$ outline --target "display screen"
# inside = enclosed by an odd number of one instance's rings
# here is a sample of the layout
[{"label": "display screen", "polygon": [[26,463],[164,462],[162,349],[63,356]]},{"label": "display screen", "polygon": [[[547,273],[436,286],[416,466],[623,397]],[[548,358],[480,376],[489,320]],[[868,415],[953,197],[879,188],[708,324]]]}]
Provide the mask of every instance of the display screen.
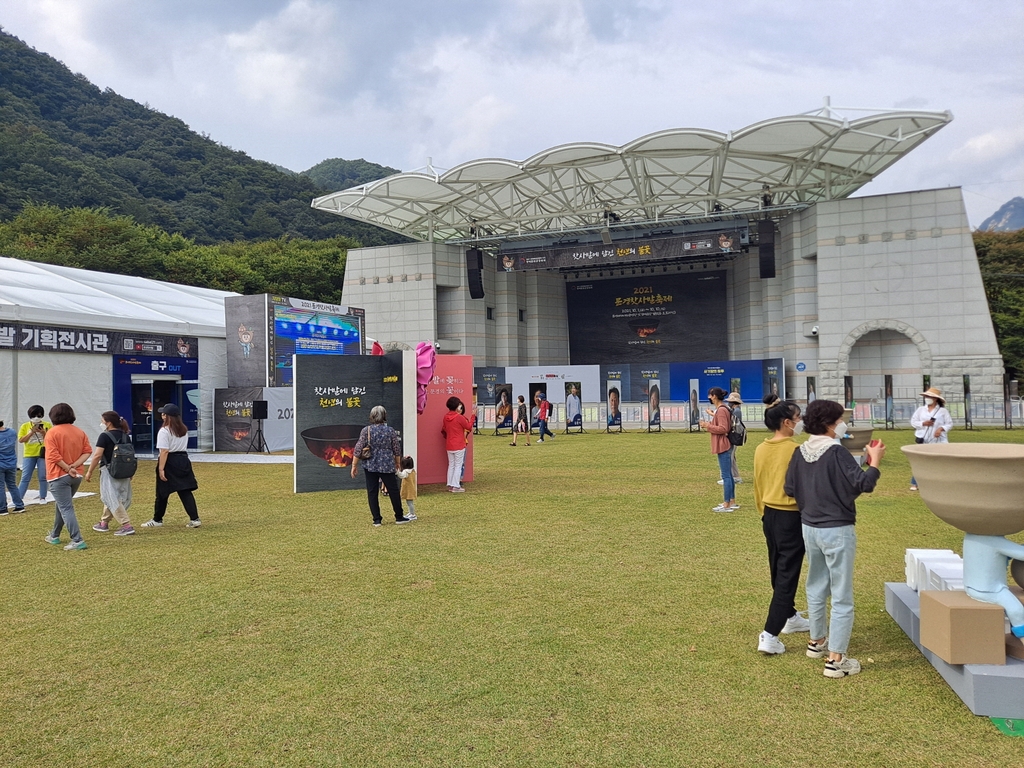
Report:
[{"label": "display screen", "polygon": [[600,281],[570,282],[566,284],[570,351],[570,360],[573,365],[644,362],[680,362],[728,358],[726,271],[688,273],[668,273]]},{"label": "display screen", "polygon": [[293,354],[338,355],[360,355],[362,350],[362,342],[359,317],[284,305],[275,302],[273,306],[275,375],[276,386],[292,386],[291,364]]}]

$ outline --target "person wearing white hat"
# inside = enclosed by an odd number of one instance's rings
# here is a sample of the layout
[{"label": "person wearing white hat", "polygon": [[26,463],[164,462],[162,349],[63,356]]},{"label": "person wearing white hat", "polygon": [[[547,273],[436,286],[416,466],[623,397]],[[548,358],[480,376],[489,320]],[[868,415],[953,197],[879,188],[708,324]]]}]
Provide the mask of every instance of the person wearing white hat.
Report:
[{"label": "person wearing white hat", "polygon": [[[952,418],[945,406],[945,401],[941,394],[941,390],[935,387],[931,387],[921,394],[925,403],[915,411],[910,420],[912,426],[915,430],[915,442],[920,443],[932,444],[939,443],[948,443],[948,432],[953,426]],[[919,490],[915,479],[912,475],[910,483],[910,491]]]},{"label": "person wearing white hat", "polygon": [[[745,436],[746,434],[746,429],[742,419],[741,407],[742,401],[738,392],[732,391],[726,399],[726,403],[731,410],[732,432]],[[731,468],[734,484],[739,484],[743,482],[738,468],[736,457],[736,452],[739,446],[735,445],[732,451]]]}]

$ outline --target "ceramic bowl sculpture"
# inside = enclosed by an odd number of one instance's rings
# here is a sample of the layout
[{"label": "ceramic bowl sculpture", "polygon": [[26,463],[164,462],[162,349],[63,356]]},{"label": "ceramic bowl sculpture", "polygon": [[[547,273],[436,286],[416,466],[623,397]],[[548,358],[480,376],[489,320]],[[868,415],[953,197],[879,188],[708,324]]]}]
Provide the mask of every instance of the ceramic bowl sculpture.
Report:
[{"label": "ceramic bowl sculpture", "polygon": [[918,484],[921,498],[929,509],[939,518],[968,534],[1005,536],[1024,530],[1024,445],[996,444],[948,444],[914,444],[901,447],[910,462],[912,473]]},{"label": "ceramic bowl sculpture", "polygon": [[872,438],[873,432],[873,427],[847,427],[847,433],[848,437],[842,440],[841,444],[845,447],[852,453],[862,453]]}]

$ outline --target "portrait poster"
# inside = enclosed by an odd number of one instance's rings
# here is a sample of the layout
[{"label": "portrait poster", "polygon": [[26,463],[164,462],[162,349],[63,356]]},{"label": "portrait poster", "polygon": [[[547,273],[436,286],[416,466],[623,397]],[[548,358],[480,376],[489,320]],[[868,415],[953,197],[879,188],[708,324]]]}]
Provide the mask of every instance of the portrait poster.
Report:
[{"label": "portrait poster", "polygon": [[540,395],[544,395],[545,399],[548,397],[547,388],[547,383],[530,383],[528,388],[531,418],[531,428],[539,428],[539,423],[538,416],[541,399]]},{"label": "portrait poster", "polygon": [[497,429],[511,429],[513,425],[514,408],[513,403],[513,388],[512,384],[507,383],[497,384],[495,391],[495,421]]},{"label": "portrait poster", "polygon": [[621,407],[621,391],[622,381],[617,379],[607,379],[606,386],[607,420],[607,427],[621,427],[622,422]]},{"label": "portrait poster", "polygon": [[294,487],[295,493],[366,488],[362,471],[353,479],[350,475],[355,445],[362,429],[368,425],[370,410],[377,405],[383,405],[387,412],[387,423],[401,435],[403,428],[403,359],[401,351],[381,356],[343,355],[295,355],[292,363],[295,436]]},{"label": "portrait poster", "polygon": [[816,400],[816,377],[810,376],[806,377],[807,397],[807,402],[808,404]]},{"label": "portrait poster", "polygon": [[964,399],[965,407],[965,422],[966,428],[971,429],[973,428],[972,414],[972,399],[970,375],[965,373],[963,376]]},{"label": "portrait poster", "polygon": [[661,413],[660,409],[661,397],[661,386],[659,379],[648,379],[648,427],[660,427],[660,423]]},{"label": "portrait poster", "polygon": [[890,374],[884,374],[884,381],[885,409],[885,420],[887,428],[894,426],[894,409],[893,386],[893,376]]},{"label": "portrait poster", "polygon": [[689,423],[692,432],[694,427],[699,429],[700,417],[700,379],[691,378],[689,381]]},{"label": "portrait poster", "polygon": [[578,381],[565,382],[565,418],[567,427],[582,427],[582,383]]}]

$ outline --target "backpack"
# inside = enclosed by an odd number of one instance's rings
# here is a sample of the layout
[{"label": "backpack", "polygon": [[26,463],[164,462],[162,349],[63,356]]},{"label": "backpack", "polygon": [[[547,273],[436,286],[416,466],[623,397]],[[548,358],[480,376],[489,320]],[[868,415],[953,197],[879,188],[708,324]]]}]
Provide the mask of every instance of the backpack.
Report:
[{"label": "backpack", "polygon": [[133,477],[137,470],[137,460],[134,447],[126,433],[122,432],[121,439],[114,445],[108,471],[111,477],[117,479],[127,479]]},{"label": "backpack", "polygon": [[746,441],[747,435],[745,426],[742,421],[741,415],[738,408],[730,413],[730,417],[731,427],[727,437],[731,445],[738,447],[744,445]]}]

